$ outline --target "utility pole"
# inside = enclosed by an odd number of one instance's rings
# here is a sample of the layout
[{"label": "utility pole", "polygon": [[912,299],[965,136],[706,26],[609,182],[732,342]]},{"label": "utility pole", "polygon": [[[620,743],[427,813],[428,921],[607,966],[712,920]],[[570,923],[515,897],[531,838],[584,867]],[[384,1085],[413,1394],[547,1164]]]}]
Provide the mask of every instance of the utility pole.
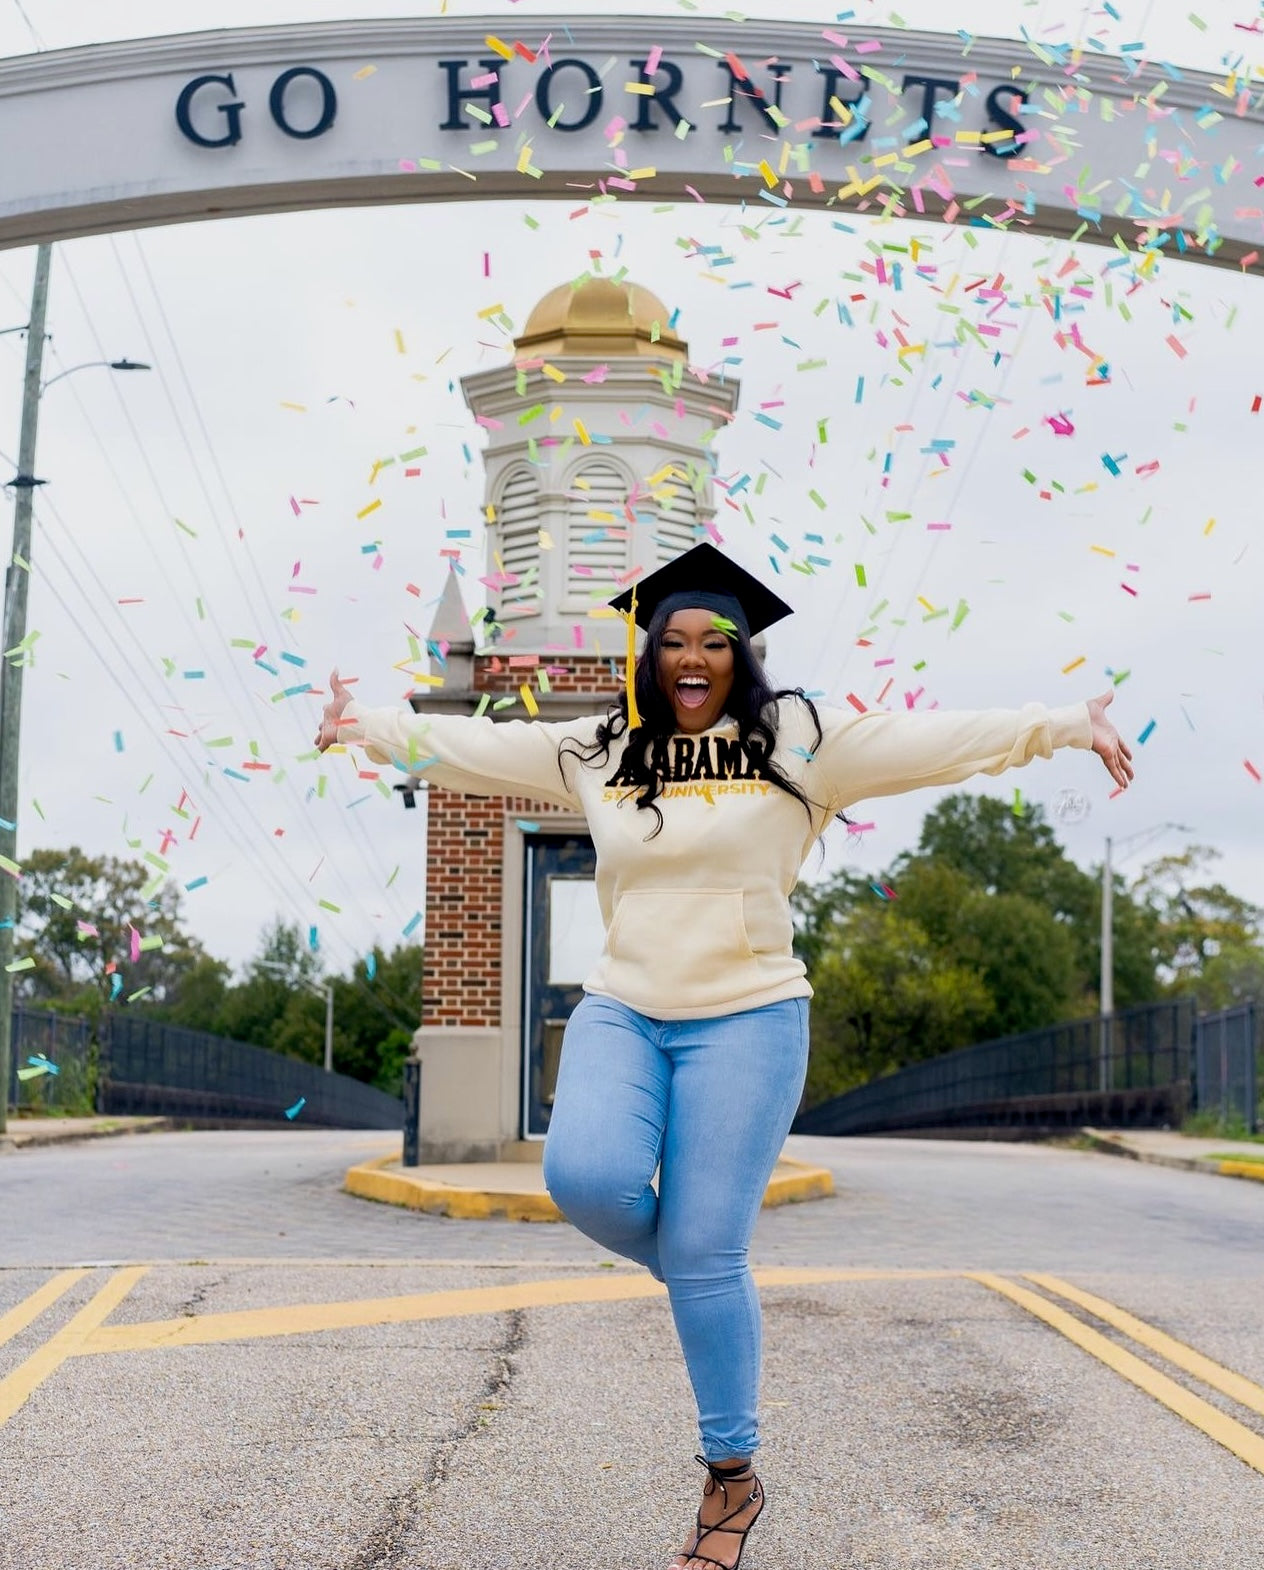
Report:
[{"label": "utility pole", "polygon": [[12,1046],[13,974],[8,968],[13,961],[18,880],[7,866],[16,862],[18,810],[19,741],[24,654],[14,652],[25,639],[34,488],[39,482],[34,475],[38,407],[41,389],[51,245],[41,244],[37,249],[31,308],[28,326],[18,466],[18,473],[11,483],[16,491],[12,553],[5,575],[3,641],[0,645],[0,859],[0,959],[0,1134],[6,1129]]},{"label": "utility pole", "polygon": [[1105,840],[1105,856],[1102,873],[1099,1010],[1101,1015],[1100,1080],[1099,1088],[1104,1094],[1109,1088],[1112,1019],[1114,1010],[1113,987],[1113,898],[1112,839],[1108,836]]}]

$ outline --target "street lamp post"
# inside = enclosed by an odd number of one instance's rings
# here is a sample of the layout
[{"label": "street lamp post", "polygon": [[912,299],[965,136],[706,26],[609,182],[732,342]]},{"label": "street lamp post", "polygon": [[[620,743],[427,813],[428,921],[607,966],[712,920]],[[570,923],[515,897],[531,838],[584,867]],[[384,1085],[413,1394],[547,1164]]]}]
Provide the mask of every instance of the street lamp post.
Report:
[{"label": "street lamp post", "polygon": [[[1100,1004],[1100,1059],[1099,1090],[1104,1093],[1109,1089],[1114,1002],[1113,911],[1113,889],[1112,838],[1107,835],[1102,872],[1099,1000]],[[1171,830],[1186,833],[1192,832],[1187,826],[1170,822],[1165,822],[1137,832],[1119,842],[1121,847],[1137,848],[1136,842],[1148,842]]]},{"label": "street lamp post", "polygon": [[[308,977],[299,976],[297,979],[312,990],[325,995],[324,1072],[333,1073],[334,988],[331,982],[318,982]],[[290,967],[275,961],[259,960],[254,963],[259,967],[277,973],[291,974]]]},{"label": "street lamp post", "polygon": [[[43,483],[34,473],[39,398],[48,385],[85,366],[74,366],[41,384],[51,245],[38,246],[29,322],[22,328],[2,330],[28,332],[17,473],[8,485],[16,491],[12,550],[5,577],[2,643],[0,647],[0,1134],[6,1129],[12,1043],[13,971],[17,901],[16,851],[17,847],[19,746],[33,506],[33,490]],[[150,369],[147,365],[127,359],[86,363],[121,370]]]}]

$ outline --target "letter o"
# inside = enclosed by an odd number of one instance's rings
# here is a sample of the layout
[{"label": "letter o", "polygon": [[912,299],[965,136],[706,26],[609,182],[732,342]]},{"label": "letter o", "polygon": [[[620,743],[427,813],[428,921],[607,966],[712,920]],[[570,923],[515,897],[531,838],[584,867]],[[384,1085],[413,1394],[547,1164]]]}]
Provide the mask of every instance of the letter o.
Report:
[{"label": "letter o", "polygon": [[[275,81],[269,94],[269,108],[273,121],[285,134],[297,139],[310,139],[325,133],[334,122],[337,106],[336,92],[332,82],[322,71],[309,67],[294,67],[282,73]],[[321,92],[321,111],[316,123],[307,129],[297,129],[288,122],[285,111],[285,99],[290,86],[297,78],[310,78],[318,84]]]},{"label": "letter o", "polygon": [[571,57],[559,60],[542,72],[537,82],[536,97],[539,112],[546,121],[550,120],[554,111],[551,105],[551,86],[556,72],[568,67],[577,67],[586,76],[590,90],[588,108],[581,118],[567,123],[559,122],[552,128],[565,132],[577,132],[591,124],[601,111],[604,95],[604,91],[600,77],[588,63],[580,59]]},{"label": "letter o", "polygon": [[227,132],[219,137],[207,137],[194,129],[190,113],[193,99],[200,89],[211,84],[224,85],[231,94],[236,92],[232,74],[222,75],[209,74],[197,77],[187,83],[180,93],[175,108],[175,116],[178,127],[183,135],[198,146],[213,148],[234,145],[241,140],[241,112],[245,104],[235,100],[216,106],[227,118]]}]

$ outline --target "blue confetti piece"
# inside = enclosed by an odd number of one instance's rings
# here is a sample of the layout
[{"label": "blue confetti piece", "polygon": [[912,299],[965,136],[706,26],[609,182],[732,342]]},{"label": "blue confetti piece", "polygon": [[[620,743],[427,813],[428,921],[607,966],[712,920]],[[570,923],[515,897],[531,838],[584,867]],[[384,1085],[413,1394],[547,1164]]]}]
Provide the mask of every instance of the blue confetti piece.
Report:
[{"label": "blue confetti piece", "polygon": [[308,937],[309,949],[313,952],[319,951],[319,934],[317,925],[310,925]]},{"label": "blue confetti piece", "polygon": [[121,975],[116,972],[111,976],[111,986],[110,1001],[114,1002],[121,993],[123,985]]},{"label": "blue confetti piece", "polygon": [[302,1110],[306,1104],[306,1098],[301,1096],[296,1103],[285,1111],[286,1118],[292,1120],[296,1118]]},{"label": "blue confetti piece", "polygon": [[190,892],[207,884],[208,882],[208,877],[203,875],[185,884],[185,890]]},{"label": "blue confetti piece", "polygon": [[1137,745],[1144,745],[1152,734],[1156,727],[1156,721],[1152,718],[1146,725],[1138,736],[1137,741]]},{"label": "blue confetti piece", "polygon": [[405,938],[410,937],[420,923],[422,918],[421,912],[417,911],[410,919],[402,930],[402,934]]},{"label": "blue confetti piece", "polygon": [[249,776],[231,768],[226,767],[223,772],[229,777],[249,783]]},{"label": "blue confetti piece", "polygon": [[539,832],[541,824],[523,819],[516,819],[515,822],[517,827],[524,833],[534,833]]},{"label": "blue confetti piece", "polygon": [[375,979],[377,971],[377,961],[375,952],[370,952],[367,956],[365,962],[366,977],[370,982]]},{"label": "blue confetti piece", "polygon": [[122,732],[115,730],[113,737],[114,745],[116,753],[122,753],[124,750],[124,742]]},{"label": "blue confetti piece", "polygon": [[305,658],[289,652],[283,651],[280,656],[282,660],[299,667],[305,667],[307,662]]}]

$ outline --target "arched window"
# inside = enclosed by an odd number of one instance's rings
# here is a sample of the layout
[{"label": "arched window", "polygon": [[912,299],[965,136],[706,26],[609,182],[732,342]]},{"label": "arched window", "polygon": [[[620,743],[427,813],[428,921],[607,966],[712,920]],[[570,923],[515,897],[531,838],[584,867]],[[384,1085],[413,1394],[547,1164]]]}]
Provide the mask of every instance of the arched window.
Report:
[{"label": "arched window", "polygon": [[627,514],[628,483],[620,468],[608,460],[594,459],[584,462],[573,475],[568,489],[566,597],[589,603],[597,598],[596,590],[615,592],[615,577],[628,571],[630,523]]},{"label": "arched window", "polygon": [[657,564],[662,565],[698,544],[698,498],[691,482],[691,477],[684,464],[676,464],[664,478],[655,493],[658,500],[658,513],[654,526]]},{"label": "arched window", "polygon": [[495,519],[497,545],[506,581],[500,584],[497,600],[497,617],[502,618],[535,613],[539,607],[539,500],[537,475],[530,467],[518,466],[511,471],[502,486]]}]

